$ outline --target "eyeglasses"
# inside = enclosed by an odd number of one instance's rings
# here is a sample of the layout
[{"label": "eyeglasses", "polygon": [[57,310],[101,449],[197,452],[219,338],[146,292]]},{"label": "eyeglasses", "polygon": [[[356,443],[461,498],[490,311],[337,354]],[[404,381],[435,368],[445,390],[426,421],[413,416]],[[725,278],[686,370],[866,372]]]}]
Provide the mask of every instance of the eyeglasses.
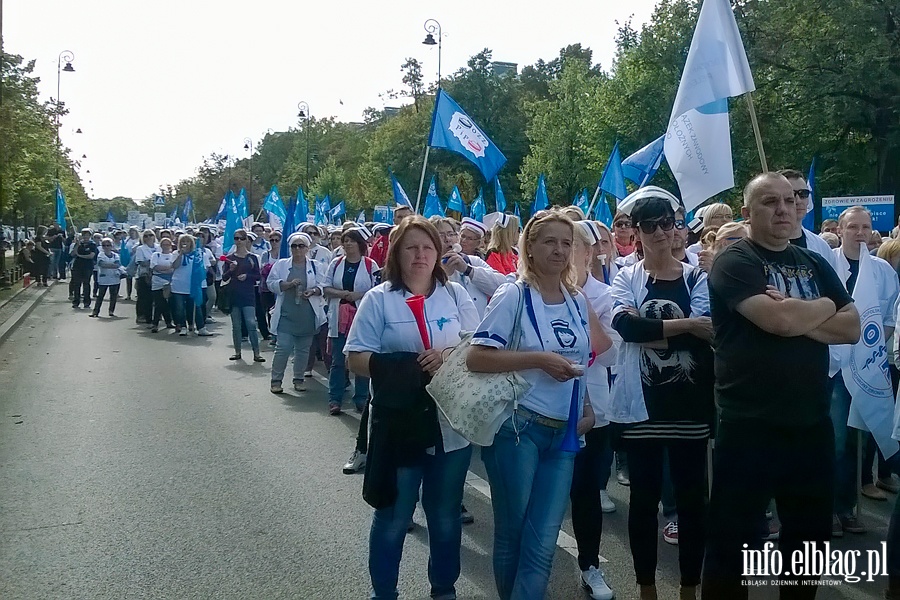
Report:
[{"label": "eyeglasses", "polygon": [[808,199],[811,194],[810,190],[806,189],[800,189],[798,190],[793,190],[793,195],[798,198],[803,199]]},{"label": "eyeglasses", "polygon": [[245,241],[249,238],[246,237],[236,236],[233,239],[236,241]]},{"label": "eyeglasses", "polygon": [[685,220],[681,219],[676,219],[674,223],[674,225],[675,229],[682,230],[686,227],[686,223]]},{"label": "eyeglasses", "polygon": [[636,224],[644,234],[651,234],[655,232],[658,227],[663,231],[670,231],[674,228],[676,220],[672,217],[663,217],[663,218],[646,221],[642,221]]},{"label": "eyeglasses", "polygon": [[306,248],[308,248],[308,246],[304,244],[292,244],[289,246],[293,249]]},{"label": "eyeglasses", "polygon": [[106,243],[101,244],[102,247],[112,247],[112,244]]},{"label": "eyeglasses", "polygon": [[444,231],[439,233],[440,238],[452,238],[460,236],[457,232],[453,231]]},{"label": "eyeglasses", "polygon": [[632,226],[631,222],[625,221],[619,221],[614,224],[615,229],[616,228],[631,228]]},{"label": "eyeglasses", "polygon": [[278,237],[273,237],[269,239],[271,240],[269,241],[276,242],[280,242],[282,238]]}]

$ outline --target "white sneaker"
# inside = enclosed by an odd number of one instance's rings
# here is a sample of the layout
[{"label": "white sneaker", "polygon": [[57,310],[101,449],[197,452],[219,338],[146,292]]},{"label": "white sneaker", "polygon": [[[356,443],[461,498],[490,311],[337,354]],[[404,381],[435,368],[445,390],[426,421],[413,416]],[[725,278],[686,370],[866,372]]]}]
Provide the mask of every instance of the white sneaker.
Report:
[{"label": "white sneaker", "polygon": [[197,335],[200,336],[204,337],[208,337],[213,335],[212,333],[208,331],[206,327],[203,327],[197,331]]},{"label": "white sneaker", "polygon": [[312,378],[313,376],[313,371],[311,370],[309,370],[304,373],[304,377],[307,378]]},{"label": "white sneaker", "polygon": [[601,490],[600,495],[601,505],[601,509],[603,513],[612,513],[616,511],[616,506],[609,496],[607,490]]},{"label": "white sneaker", "polygon": [[366,465],[367,455],[356,450],[355,449],[347,463],[343,467],[343,474],[353,474],[359,472]]},{"label": "white sneaker", "polygon": [[582,571],[581,577],[582,585],[589,593],[590,597],[594,600],[612,600],[614,597],[614,593],[605,580],[603,572],[592,566],[586,571]]}]

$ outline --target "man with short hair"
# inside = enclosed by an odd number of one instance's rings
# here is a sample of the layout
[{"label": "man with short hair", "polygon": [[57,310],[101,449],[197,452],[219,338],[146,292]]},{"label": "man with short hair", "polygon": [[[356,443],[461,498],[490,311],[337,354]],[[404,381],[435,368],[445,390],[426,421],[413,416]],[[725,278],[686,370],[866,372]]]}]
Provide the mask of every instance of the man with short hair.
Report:
[{"label": "man with short hair", "polygon": [[[829,344],[853,344],[860,336],[859,314],[832,267],[819,255],[790,242],[798,227],[797,193],[785,176],[766,172],[750,181],[744,191],[743,217],[752,221],[750,237],[732,244],[717,256],[708,279],[714,334],[716,399],[720,412],[710,504],[710,521],[702,588],[704,598],[746,598],[748,588],[742,585],[743,549],[754,548],[759,538],[758,524],[770,498],[775,498],[783,526],[778,550],[787,558],[803,548],[804,541],[823,545],[830,537],[833,489],[834,437],[828,406]],[[795,597],[814,597],[817,587],[803,584]],[[799,579],[792,568],[790,579]]]},{"label": "man with short hair", "polygon": [[[832,386],[830,414],[835,434],[835,472],[834,515],[832,521],[832,537],[841,537],[845,532],[866,533],[866,526],[854,513],[857,497],[857,450],[859,435],[857,430],[847,426],[852,398],[842,376],[842,368],[849,357],[841,346],[831,346],[829,372]],[[843,211],[838,220],[838,231],[841,238],[841,246],[833,251],[836,260],[838,276],[850,295],[854,293],[859,273],[861,252],[860,244],[866,245],[872,234],[872,216],[863,206],[854,206]],[[895,311],[900,287],[897,273],[888,262],[873,256],[868,259],[872,261],[875,290],[880,305],[885,341],[891,337],[896,323]]]},{"label": "man with short hair", "polygon": [[86,228],[81,230],[81,238],[75,242],[73,250],[74,261],[72,267],[72,289],[73,295],[72,302],[72,308],[77,308],[82,301],[84,308],[90,308],[91,302],[91,279],[99,249],[97,245],[92,238],[92,231]]},{"label": "man with short hair", "polygon": [[822,223],[820,233],[832,233],[837,234],[838,227],[839,225],[837,220],[833,219],[825,219]]},{"label": "man with short hair", "polygon": [[777,172],[786,178],[791,185],[795,199],[795,209],[797,218],[790,236],[790,243],[815,252],[825,258],[831,267],[836,270],[835,258],[831,248],[824,240],[802,226],[802,220],[807,215],[811,194],[806,180],[802,172],[792,169],[785,169]]}]

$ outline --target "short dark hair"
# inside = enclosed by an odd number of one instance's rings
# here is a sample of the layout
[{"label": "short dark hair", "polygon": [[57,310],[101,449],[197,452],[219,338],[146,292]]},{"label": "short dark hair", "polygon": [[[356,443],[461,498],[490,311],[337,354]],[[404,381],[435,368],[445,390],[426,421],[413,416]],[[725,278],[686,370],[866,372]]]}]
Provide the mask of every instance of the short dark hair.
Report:
[{"label": "short dark hair", "polygon": [[778,171],[778,175],[779,174],[783,176],[787,179],[801,179],[805,181],[805,177],[802,172],[794,169],[783,169]]},{"label": "short dark hair", "polygon": [[354,229],[343,232],[335,232],[331,235],[340,234],[340,239],[342,244],[348,238],[357,244],[361,255],[365,257],[367,253],[368,246],[359,231]]}]

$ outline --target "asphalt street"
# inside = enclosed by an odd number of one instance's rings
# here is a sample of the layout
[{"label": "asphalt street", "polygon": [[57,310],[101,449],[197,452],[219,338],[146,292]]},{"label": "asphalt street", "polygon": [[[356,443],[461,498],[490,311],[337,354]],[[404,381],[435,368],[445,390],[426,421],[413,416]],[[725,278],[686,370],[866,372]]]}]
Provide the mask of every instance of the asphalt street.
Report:
[{"label": "asphalt street", "polygon": [[[352,451],[359,419],[352,414],[329,417],[322,368],[307,392],[274,396],[268,391],[271,349],[264,345],[265,364],[253,364],[246,349],[244,362],[228,362],[232,350],[229,318],[216,312],[212,338],[178,337],[172,331],[153,334],[134,323],[134,303],[120,302],[117,318],[88,319],[87,311],[71,309],[64,286],[55,286],[23,323],[0,345],[0,599],[110,598],[361,599],[368,595],[367,546],[372,509],[361,498],[362,475],[342,475],[341,467]],[[464,501],[477,520],[464,528],[461,577],[457,587],[460,598],[495,598],[491,561],[492,532],[490,499],[483,464],[475,451]],[[637,598],[627,539],[627,490],[612,478],[608,489],[619,510],[604,517],[603,567],[619,599]],[[402,598],[427,598],[427,531],[423,513],[418,512],[416,530],[406,538],[399,590]],[[558,599],[585,599],[571,547],[571,521],[565,520],[547,597]],[[834,541],[841,550],[875,548],[884,539],[893,502],[863,500],[862,513],[872,531]],[[659,598],[677,598],[677,549],[659,539]],[[820,590],[818,598],[878,598],[885,585],[884,577],[870,583],[845,584]],[[777,598],[774,588],[751,589],[751,598]]]}]

